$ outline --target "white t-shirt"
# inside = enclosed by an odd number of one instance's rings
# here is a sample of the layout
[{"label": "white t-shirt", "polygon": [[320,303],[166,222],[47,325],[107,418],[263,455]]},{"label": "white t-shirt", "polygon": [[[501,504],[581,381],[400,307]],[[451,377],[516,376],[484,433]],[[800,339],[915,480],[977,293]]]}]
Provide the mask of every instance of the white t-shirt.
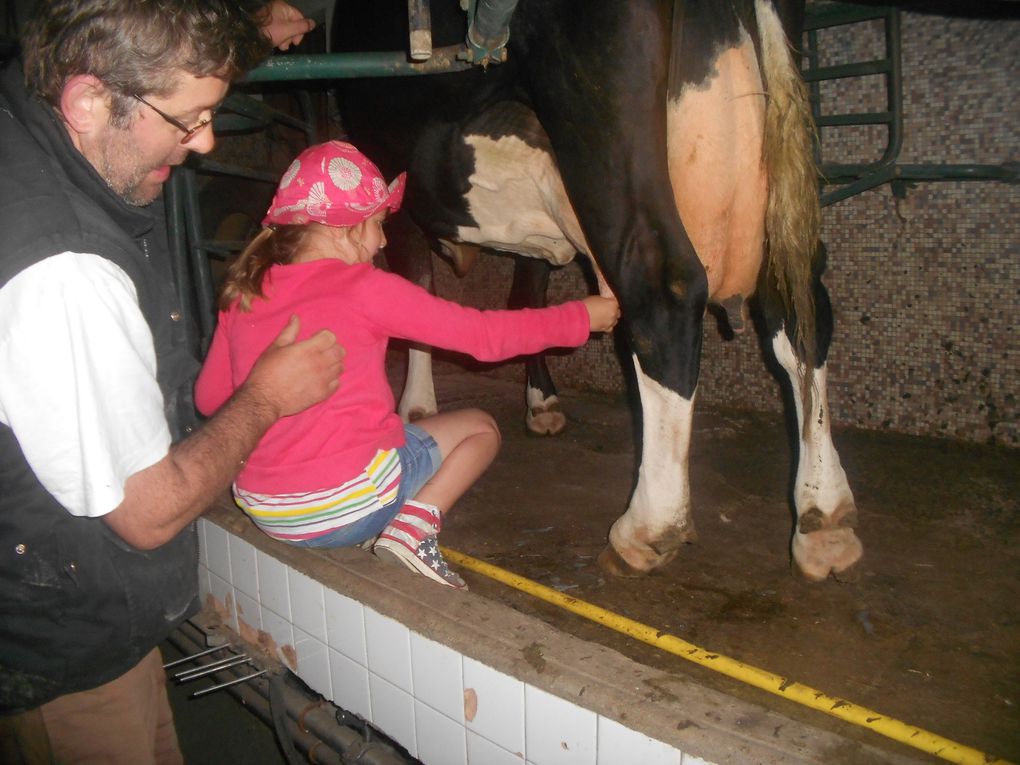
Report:
[{"label": "white t-shirt", "polygon": [[126,478],[164,458],[172,440],[164,415],[163,398],[156,379],[156,360],[152,334],[139,308],[135,286],[122,269],[97,255],[66,252],[45,259],[23,270],[0,289],[0,421],[12,428],[31,467],[43,486],[73,515],[94,517],[106,514],[122,503]]}]

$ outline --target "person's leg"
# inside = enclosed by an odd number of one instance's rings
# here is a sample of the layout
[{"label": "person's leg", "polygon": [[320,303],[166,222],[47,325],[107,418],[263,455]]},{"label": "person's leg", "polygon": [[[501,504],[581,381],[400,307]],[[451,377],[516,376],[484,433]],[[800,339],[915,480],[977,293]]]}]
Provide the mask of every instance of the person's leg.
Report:
[{"label": "person's leg", "polygon": [[47,731],[39,708],[11,716],[0,716],[0,761],[6,765],[54,765]]},{"label": "person's leg", "polygon": [[471,409],[445,413],[417,421],[406,427],[408,441],[401,451],[401,461],[415,482],[402,487],[400,510],[380,535],[372,550],[381,558],[398,562],[442,584],[458,589],[467,588],[464,580],[449,568],[438,547],[437,537],[443,516],[488,467],[497,453],[500,442],[498,427],[489,415],[479,410]]},{"label": "person's leg", "polygon": [[498,426],[488,413],[476,408],[442,413],[418,420],[414,424],[432,436],[439,448],[443,458],[440,468],[414,497],[416,501],[435,506],[445,515],[456,501],[472,486],[491,464],[498,452],[501,442]]},{"label": "person's leg", "polygon": [[150,665],[152,690],[156,706],[155,757],[156,765],[183,765],[183,755],[181,751],[172,710],[167,689],[167,676],[163,666],[164,661],[160,649],[154,649],[155,659]]},{"label": "person's leg", "polygon": [[90,691],[66,695],[44,705],[41,710],[56,762],[63,765],[181,765],[183,761],[173,724],[160,652],[156,647],[139,664],[117,679]]}]

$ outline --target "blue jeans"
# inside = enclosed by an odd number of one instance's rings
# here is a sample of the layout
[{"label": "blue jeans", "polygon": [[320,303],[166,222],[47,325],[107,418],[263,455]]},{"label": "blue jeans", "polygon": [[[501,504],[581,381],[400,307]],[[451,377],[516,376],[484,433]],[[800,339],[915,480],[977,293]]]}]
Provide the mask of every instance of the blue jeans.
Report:
[{"label": "blue jeans", "polygon": [[404,424],[405,445],[397,449],[401,467],[401,477],[397,497],[377,511],[355,522],[315,538],[288,542],[295,546],[310,548],[335,548],[355,545],[378,536],[409,499],[413,499],[438,470],[442,463],[442,455],[434,439],[424,429],[412,424]]}]

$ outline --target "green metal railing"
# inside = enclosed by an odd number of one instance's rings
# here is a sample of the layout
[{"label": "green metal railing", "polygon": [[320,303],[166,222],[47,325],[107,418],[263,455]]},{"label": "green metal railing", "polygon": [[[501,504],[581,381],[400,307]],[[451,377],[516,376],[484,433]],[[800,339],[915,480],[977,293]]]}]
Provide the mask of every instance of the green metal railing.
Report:
[{"label": "green metal railing", "polygon": [[[1020,182],[1020,164],[1014,162],[997,165],[983,164],[902,163],[898,162],[903,142],[903,85],[900,11],[896,8],[884,6],[865,6],[842,3],[808,6],[805,22],[807,45],[804,58],[803,74],[811,92],[813,116],[818,129],[873,125],[885,126],[887,130],[886,144],[879,159],[869,163],[844,163],[819,161],[823,178],[822,205],[829,205],[889,182],[895,194],[904,196],[908,182],[931,181],[987,181]],[[840,65],[820,66],[819,31],[880,20],[883,26],[885,49],[883,58]],[[822,109],[821,82],[876,75],[883,77],[886,103],[885,111],[827,114]],[[838,186],[827,192],[823,186]]]}]

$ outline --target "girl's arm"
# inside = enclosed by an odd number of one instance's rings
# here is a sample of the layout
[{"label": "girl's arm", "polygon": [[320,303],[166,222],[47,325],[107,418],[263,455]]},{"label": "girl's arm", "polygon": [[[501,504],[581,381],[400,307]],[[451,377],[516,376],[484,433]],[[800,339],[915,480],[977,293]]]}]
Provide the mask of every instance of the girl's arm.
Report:
[{"label": "girl's arm", "polygon": [[[362,285],[360,310],[387,336],[414,341],[469,354],[482,361],[499,361],[516,356],[534,353],[553,347],[577,347],[586,342],[592,329],[592,319],[598,314],[599,329],[611,327],[608,306],[595,302],[591,316],[585,301],[573,301],[543,309],[499,310],[480,310],[463,306],[440,298],[396,275],[373,268]],[[612,299],[594,299],[614,304]]]}]

